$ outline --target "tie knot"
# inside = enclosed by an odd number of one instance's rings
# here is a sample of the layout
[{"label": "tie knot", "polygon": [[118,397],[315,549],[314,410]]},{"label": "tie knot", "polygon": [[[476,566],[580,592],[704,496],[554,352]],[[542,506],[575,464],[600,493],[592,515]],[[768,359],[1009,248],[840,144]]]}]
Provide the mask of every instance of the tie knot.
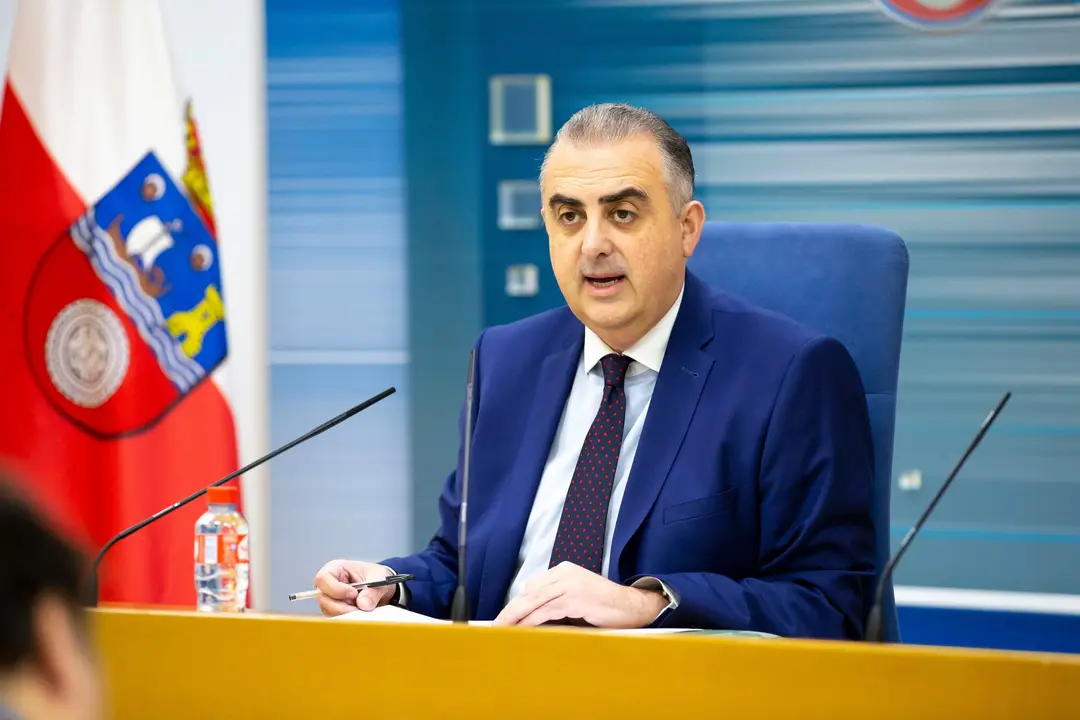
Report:
[{"label": "tie knot", "polygon": [[617,387],[622,387],[628,368],[633,359],[627,356],[613,353],[601,358],[601,365],[603,370],[606,386]]}]

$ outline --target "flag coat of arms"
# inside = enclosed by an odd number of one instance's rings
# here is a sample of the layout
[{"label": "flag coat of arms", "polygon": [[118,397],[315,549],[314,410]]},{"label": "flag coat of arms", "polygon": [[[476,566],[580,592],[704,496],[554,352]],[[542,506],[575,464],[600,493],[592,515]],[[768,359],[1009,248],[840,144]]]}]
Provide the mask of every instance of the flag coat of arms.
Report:
[{"label": "flag coat of arms", "polygon": [[28,365],[42,395],[68,420],[90,434],[108,439],[140,433],[160,419],[213,371],[226,357],[225,319],[215,241],[156,157],[151,152],[117,185],[75,221],[43,255],[32,275],[23,316]]},{"label": "flag coat of arms", "polygon": [[[161,10],[152,0],[115,0],[104,4],[25,0],[19,6],[11,42],[0,124],[0,219],[4,262],[0,264],[0,339],[0,366],[6,393],[0,408],[0,454],[37,485],[31,491],[60,524],[95,550],[116,532],[237,468],[236,430],[227,392],[228,340],[227,288],[223,287],[213,207],[192,102],[175,83]],[[115,546],[104,563],[99,587],[101,600],[191,607],[194,602],[192,539],[194,520],[205,506],[195,503]]]}]

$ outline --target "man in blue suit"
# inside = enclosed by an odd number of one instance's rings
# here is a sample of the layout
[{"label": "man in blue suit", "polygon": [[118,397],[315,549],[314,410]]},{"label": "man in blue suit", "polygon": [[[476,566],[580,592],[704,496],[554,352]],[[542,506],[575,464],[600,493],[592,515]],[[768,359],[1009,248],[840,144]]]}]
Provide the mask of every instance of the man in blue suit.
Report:
[{"label": "man in blue suit", "polygon": [[[541,169],[541,193],[552,266],[568,306],[483,332],[478,340],[466,582],[473,617],[511,626],[574,622],[615,629],[653,626],[754,630],[786,636],[860,638],[874,575],[874,537],[871,518],[872,446],[864,389],[852,359],[840,342],[705,285],[686,269],[705,220],[704,208],[693,197],[693,162],[686,140],[649,111],[622,105],[598,105],[577,112],[559,131]],[[448,618],[457,579],[458,488],[453,472],[440,498],[441,526],[426,550],[380,563],[332,560],[315,576],[323,612],[332,615],[394,602],[429,616]],[[345,583],[382,578],[393,571],[416,575],[405,587],[368,588],[358,593]]]}]

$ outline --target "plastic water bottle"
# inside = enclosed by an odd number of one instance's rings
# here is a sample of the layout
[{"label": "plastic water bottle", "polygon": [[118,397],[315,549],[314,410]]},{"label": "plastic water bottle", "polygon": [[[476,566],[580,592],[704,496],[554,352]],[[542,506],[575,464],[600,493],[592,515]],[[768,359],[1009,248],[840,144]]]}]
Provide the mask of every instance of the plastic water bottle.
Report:
[{"label": "plastic water bottle", "polygon": [[197,594],[197,610],[207,612],[245,612],[249,580],[248,524],[238,511],[239,490],[235,487],[223,486],[207,489],[208,509],[197,521],[195,527],[195,582]]}]

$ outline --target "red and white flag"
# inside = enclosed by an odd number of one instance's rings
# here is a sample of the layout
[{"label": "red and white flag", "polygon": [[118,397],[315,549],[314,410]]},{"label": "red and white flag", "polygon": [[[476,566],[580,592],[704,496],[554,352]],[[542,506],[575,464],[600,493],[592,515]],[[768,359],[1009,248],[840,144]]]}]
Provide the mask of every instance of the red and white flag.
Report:
[{"label": "red and white flag", "polygon": [[[237,468],[237,434],[224,377],[229,354],[226,333],[228,288],[222,286],[219,246],[210,191],[191,100],[175,83],[160,7],[152,0],[118,0],[82,3],[31,0],[20,3],[12,36],[0,126],[0,307],[0,374],[4,387],[0,410],[0,453],[39,483],[33,493],[67,529],[97,547],[121,529]],[[100,600],[193,607],[193,524],[206,505],[196,502],[115,546],[102,566]]]}]

